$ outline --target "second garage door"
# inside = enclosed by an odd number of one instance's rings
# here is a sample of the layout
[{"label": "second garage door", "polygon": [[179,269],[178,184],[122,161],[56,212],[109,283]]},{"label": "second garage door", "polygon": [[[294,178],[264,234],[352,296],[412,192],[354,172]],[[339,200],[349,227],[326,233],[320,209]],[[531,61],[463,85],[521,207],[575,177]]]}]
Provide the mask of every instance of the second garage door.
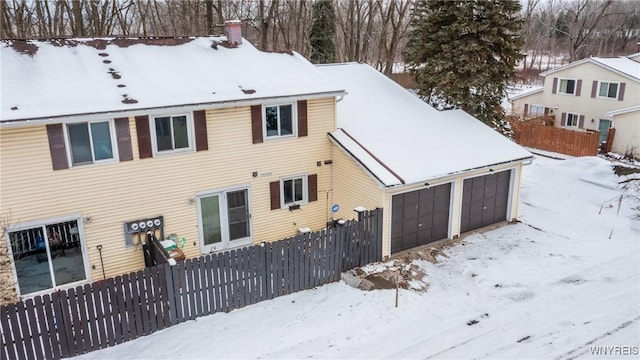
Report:
[{"label": "second garage door", "polygon": [[451,184],[447,184],[414,191],[391,196],[392,197],[391,253],[430,243],[447,237],[448,233],[450,198]]},{"label": "second garage door", "polygon": [[463,181],[463,192],[461,222],[461,233],[505,220],[509,195],[509,190],[511,171],[507,170],[498,173],[467,179]]}]

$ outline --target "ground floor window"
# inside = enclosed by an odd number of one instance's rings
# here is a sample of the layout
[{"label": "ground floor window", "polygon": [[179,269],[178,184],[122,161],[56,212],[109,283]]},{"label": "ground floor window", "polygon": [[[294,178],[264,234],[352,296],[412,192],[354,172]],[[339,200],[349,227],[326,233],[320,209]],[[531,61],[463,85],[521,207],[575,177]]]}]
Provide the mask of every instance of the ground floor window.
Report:
[{"label": "ground floor window", "polygon": [[578,127],[579,125],[579,115],[577,114],[571,113],[567,113],[566,124],[567,127]]},{"label": "ground floor window", "polygon": [[69,220],[68,221],[45,223],[14,229],[8,232],[19,292],[22,296],[42,291],[54,289],[64,285],[87,280],[86,260],[83,252],[82,239],[79,219]]},{"label": "ground floor window", "polygon": [[545,110],[544,106],[540,105],[537,105],[533,104],[532,106],[531,104],[529,116],[532,117],[540,117],[545,115]]}]

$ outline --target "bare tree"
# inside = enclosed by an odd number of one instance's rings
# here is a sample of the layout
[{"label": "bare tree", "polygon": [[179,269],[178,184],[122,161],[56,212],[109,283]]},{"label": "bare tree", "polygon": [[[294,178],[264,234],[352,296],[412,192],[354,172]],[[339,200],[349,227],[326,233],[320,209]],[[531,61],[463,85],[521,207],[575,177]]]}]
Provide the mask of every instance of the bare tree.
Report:
[{"label": "bare tree", "polygon": [[4,215],[0,217],[0,295],[1,293],[0,301],[0,305],[12,303],[17,301],[16,285],[13,274],[9,250],[8,231],[8,226],[11,225],[11,216],[10,215]]},{"label": "bare tree", "polygon": [[379,70],[388,75],[393,72],[393,67],[400,50],[404,45],[404,39],[408,29],[410,15],[411,1],[407,0],[392,0],[388,1],[378,0],[378,7],[380,15],[380,33],[378,37],[379,51],[379,58],[376,62],[376,66]]}]

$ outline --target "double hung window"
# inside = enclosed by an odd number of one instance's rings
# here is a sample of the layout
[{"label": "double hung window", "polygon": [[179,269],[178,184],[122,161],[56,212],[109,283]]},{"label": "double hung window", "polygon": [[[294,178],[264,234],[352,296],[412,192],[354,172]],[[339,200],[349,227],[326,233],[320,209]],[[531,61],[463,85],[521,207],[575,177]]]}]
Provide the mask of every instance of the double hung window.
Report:
[{"label": "double hung window", "polygon": [[579,125],[579,115],[574,113],[567,113],[566,122],[566,126],[569,127],[578,127]]},{"label": "double hung window", "polygon": [[295,136],[294,108],[293,104],[283,104],[281,105],[272,105],[264,107],[264,120],[265,134],[267,138],[275,138],[280,137]]},{"label": "double hung window", "polygon": [[602,98],[608,98],[617,99],[618,95],[618,92],[619,84],[614,82],[599,82],[599,89],[598,96]]},{"label": "double hung window", "polygon": [[570,79],[560,79],[558,86],[558,93],[574,95],[576,90],[576,80]]},{"label": "double hung window", "polygon": [[191,127],[190,118],[186,115],[175,115],[171,116],[158,116],[153,118],[152,126],[156,153],[164,153],[191,150],[192,146],[191,133]]},{"label": "double hung window", "polygon": [[307,195],[308,192],[307,187],[307,176],[299,176],[297,177],[285,178],[281,180],[281,205],[286,206],[293,204],[299,204],[308,202]]},{"label": "double hung window", "polygon": [[74,166],[106,162],[114,160],[114,144],[112,140],[112,126],[111,121],[99,121],[95,122],[89,122],[68,124],[66,127],[67,138],[69,145],[71,164]]}]

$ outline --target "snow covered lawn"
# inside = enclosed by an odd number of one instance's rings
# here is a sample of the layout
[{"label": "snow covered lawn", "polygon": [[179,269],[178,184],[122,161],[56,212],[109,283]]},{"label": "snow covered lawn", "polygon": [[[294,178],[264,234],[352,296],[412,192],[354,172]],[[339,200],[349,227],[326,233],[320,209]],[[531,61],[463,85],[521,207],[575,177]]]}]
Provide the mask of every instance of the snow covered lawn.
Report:
[{"label": "snow covered lawn", "polygon": [[638,224],[631,221],[630,199],[624,198],[620,212],[616,215],[620,192],[609,162],[598,158],[580,158],[560,160],[538,157],[523,172],[519,223],[468,236],[456,246],[448,248],[437,264],[419,261],[429,287],[425,293],[401,289],[398,309],[394,307],[395,290],[360,291],[341,282],[282,297],[228,313],[217,314],[182,324],[118,346],[84,355],[82,359],[169,358],[448,358],[602,358],[591,351],[617,351],[613,358],[637,358],[640,344],[640,257]]}]

